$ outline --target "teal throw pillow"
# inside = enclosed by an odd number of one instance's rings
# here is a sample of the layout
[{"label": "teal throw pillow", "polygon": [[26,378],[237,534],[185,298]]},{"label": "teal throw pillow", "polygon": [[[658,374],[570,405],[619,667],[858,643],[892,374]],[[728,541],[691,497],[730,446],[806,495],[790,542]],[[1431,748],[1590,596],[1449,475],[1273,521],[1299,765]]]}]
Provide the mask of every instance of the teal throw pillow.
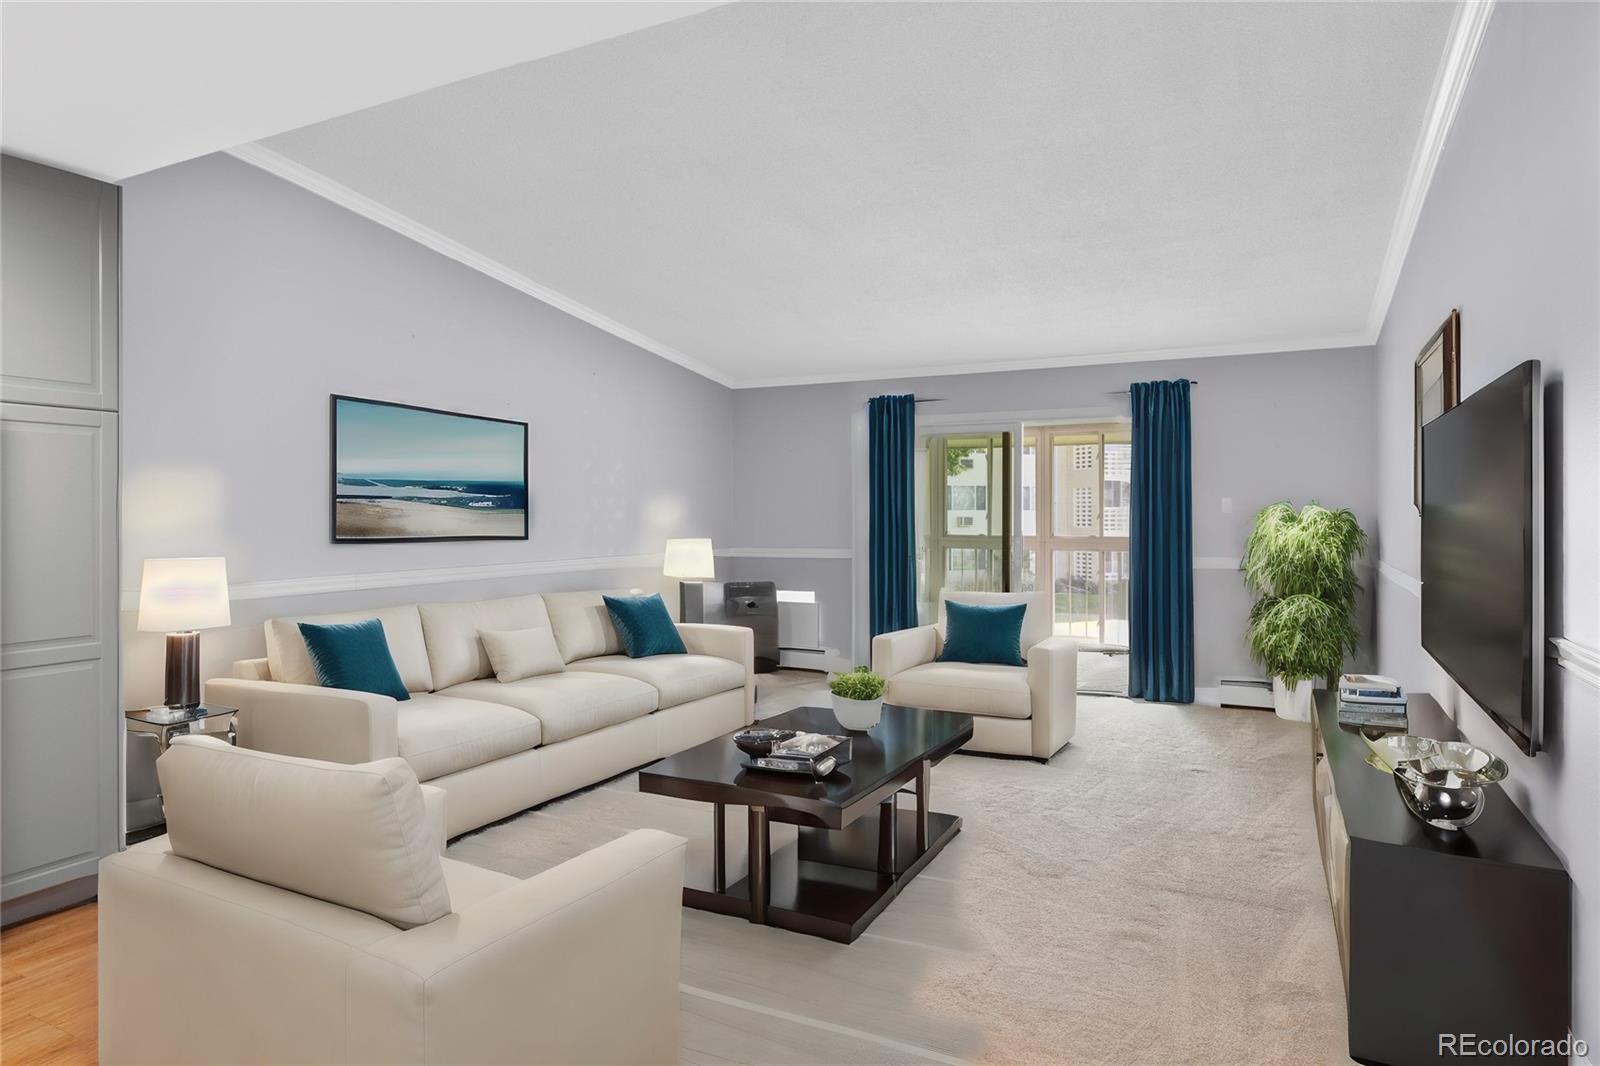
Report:
[{"label": "teal throw pillow", "polygon": [[657,593],[646,596],[603,597],[606,608],[618,632],[626,653],[631,659],[664,654],[686,654],[687,650],[661,597]]},{"label": "teal throw pillow", "polygon": [[329,624],[297,623],[321,686],[392,696],[397,701],[409,700],[409,696],[390,651],[381,621],[375,618],[358,622]]},{"label": "teal throw pillow", "polygon": [[1026,666],[1021,653],[1021,631],[1027,604],[965,604],[947,600],[945,606],[947,624],[944,646],[938,661],[973,663],[988,663],[1015,666]]}]

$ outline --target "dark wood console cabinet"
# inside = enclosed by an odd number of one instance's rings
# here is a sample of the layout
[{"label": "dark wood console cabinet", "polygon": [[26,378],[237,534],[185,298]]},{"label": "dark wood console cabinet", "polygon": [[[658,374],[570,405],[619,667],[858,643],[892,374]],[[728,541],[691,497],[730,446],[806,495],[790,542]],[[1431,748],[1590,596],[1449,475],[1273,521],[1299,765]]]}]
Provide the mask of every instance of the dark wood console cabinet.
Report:
[{"label": "dark wood console cabinet", "polygon": [[[1439,1034],[1475,1034],[1479,1039],[1522,1038],[1558,1040],[1567,1035],[1571,1012],[1571,887],[1562,862],[1499,786],[1492,786],[1483,815],[1467,830],[1452,832],[1431,828],[1409,814],[1390,776],[1365,763],[1369,749],[1360,735],[1338,726],[1336,693],[1319,692],[1312,720],[1313,803],[1347,991],[1349,1052],[1356,1061],[1391,1066],[1440,1062],[1458,1056],[1440,1055]],[[1458,739],[1454,724],[1430,696],[1408,699],[1408,733],[1442,739]],[[1473,1056],[1476,1062],[1568,1061],[1565,1055],[1547,1058],[1520,1054]]]}]

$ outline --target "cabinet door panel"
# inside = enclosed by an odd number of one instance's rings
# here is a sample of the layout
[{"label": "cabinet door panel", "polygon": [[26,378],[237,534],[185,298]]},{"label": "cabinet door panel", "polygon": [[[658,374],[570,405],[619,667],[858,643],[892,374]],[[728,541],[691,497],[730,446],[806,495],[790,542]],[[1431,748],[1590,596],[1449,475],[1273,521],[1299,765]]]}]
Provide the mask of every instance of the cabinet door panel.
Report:
[{"label": "cabinet door panel", "polygon": [[0,161],[0,208],[6,216],[0,231],[0,272],[5,310],[0,336],[6,363],[0,376],[0,398],[11,401],[115,410],[117,398],[119,227],[120,193],[116,186],[8,156]]},{"label": "cabinet door panel", "polygon": [[117,568],[115,544],[116,418],[104,412],[0,404],[0,482],[4,487],[4,506],[0,510],[0,591],[0,667],[13,668],[104,656],[113,636]]},{"label": "cabinet door panel", "polygon": [[94,873],[99,857],[115,849],[117,827],[115,762],[118,738],[115,707],[106,706],[106,673],[115,667],[97,660],[7,671],[0,675],[0,719],[5,738],[0,748],[0,780],[4,780],[4,802],[0,814],[0,893],[8,900],[29,891]]}]

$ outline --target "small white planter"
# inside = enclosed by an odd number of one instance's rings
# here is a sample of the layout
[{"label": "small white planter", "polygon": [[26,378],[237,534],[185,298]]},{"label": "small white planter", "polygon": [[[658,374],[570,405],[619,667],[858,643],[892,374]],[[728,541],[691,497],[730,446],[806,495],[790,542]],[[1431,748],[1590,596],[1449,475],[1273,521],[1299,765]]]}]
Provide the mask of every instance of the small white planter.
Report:
[{"label": "small white planter", "polygon": [[1279,677],[1273,677],[1272,685],[1275,713],[1284,720],[1307,722],[1311,721],[1312,700],[1314,689],[1314,681],[1309,679],[1301,681],[1291,688]]},{"label": "small white planter", "polygon": [[858,700],[830,694],[835,715],[841,726],[850,731],[866,731],[874,727],[880,719],[883,702],[881,697],[874,700]]}]

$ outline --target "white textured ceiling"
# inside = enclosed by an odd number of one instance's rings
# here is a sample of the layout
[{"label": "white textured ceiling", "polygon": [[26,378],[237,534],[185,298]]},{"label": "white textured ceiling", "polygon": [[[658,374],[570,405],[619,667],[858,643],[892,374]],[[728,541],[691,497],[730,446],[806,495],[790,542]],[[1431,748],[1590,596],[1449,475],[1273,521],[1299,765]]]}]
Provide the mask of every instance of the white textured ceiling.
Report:
[{"label": "white textured ceiling", "polygon": [[1366,342],[1370,311],[1451,28],[1455,5],[1430,3],[759,4],[748,1],[459,82],[269,139],[266,148],[460,245],[727,382],[742,385],[1061,363],[1113,353],[1235,351]]},{"label": "white textured ceiling", "polygon": [[112,181],[468,77],[552,54],[707,9],[711,3],[267,3],[243,2],[161,3],[8,3],[0,4],[0,145],[7,152]]}]

